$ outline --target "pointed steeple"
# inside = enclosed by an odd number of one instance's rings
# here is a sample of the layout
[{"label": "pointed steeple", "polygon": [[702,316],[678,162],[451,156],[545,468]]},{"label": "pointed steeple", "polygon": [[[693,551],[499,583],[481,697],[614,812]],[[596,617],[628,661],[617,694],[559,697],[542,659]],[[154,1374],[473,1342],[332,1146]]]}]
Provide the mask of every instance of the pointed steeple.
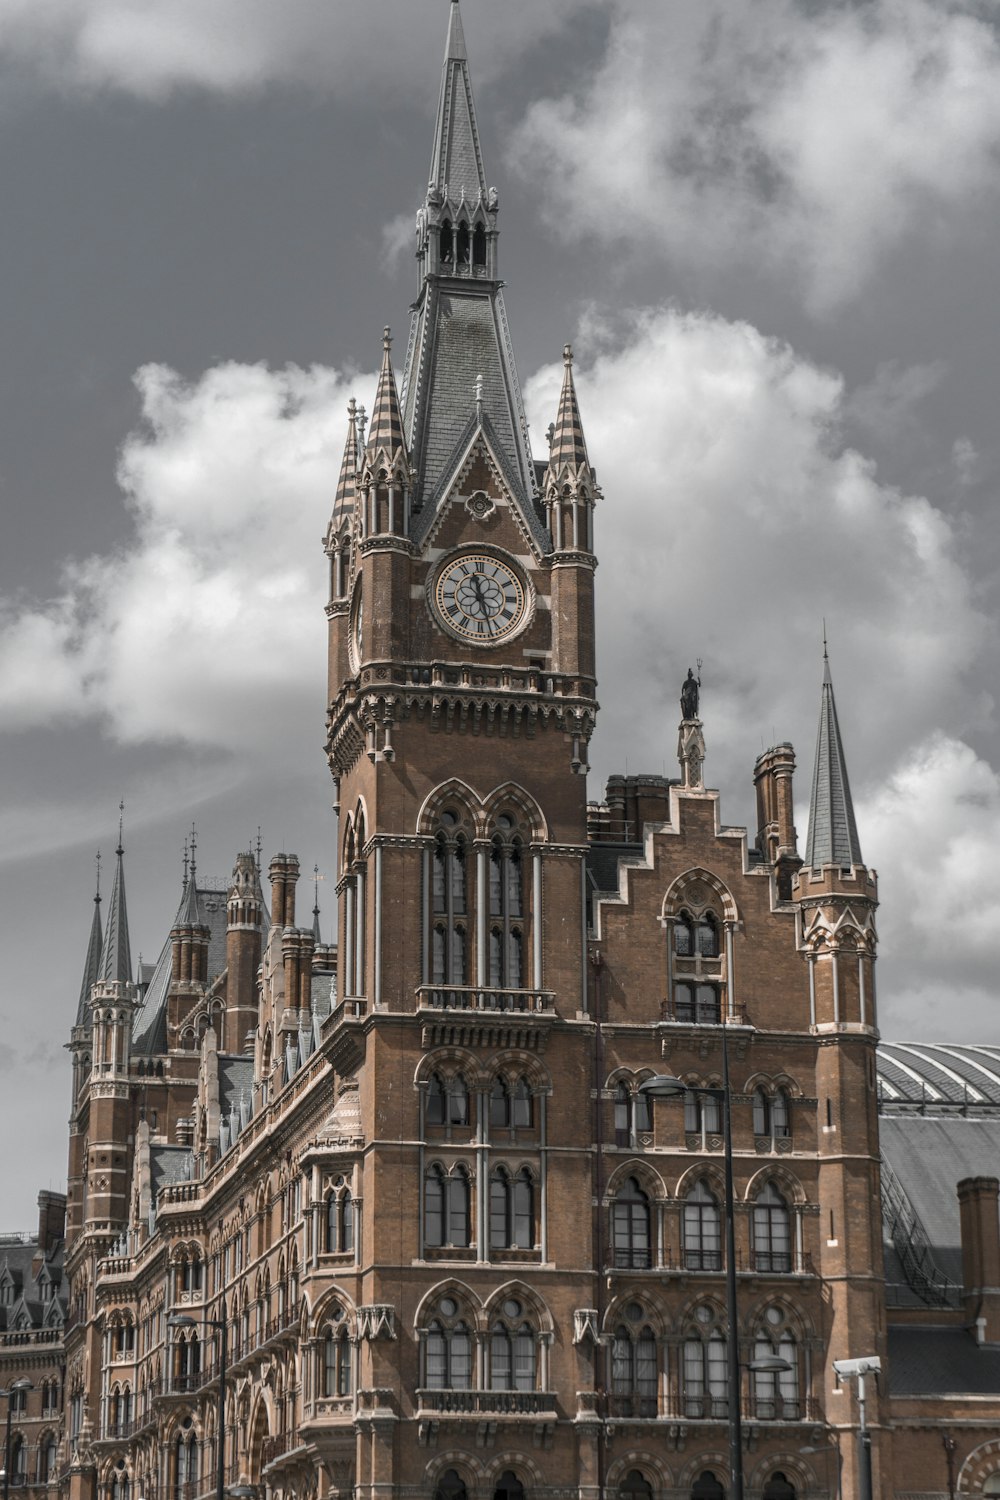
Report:
[{"label": "pointed steeple", "polygon": [[589,461],[574,383],[572,346],[567,344],[563,351],[564,375],[557,417],[554,425],[549,455],[549,472],[555,478],[567,465],[575,473],[582,467],[589,468]]},{"label": "pointed steeple", "polygon": [[[109,903],[106,929],[98,978],[102,983],[130,983],[132,975],[123,863],[123,823],[120,817],[119,839],[116,851],[116,863]],[[122,814],[124,809],[122,803],[120,810]]]},{"label": "pointed steeple", "polygon": [[828,655],[824,640],[824,672],[805,861],[806,867],[817,868],[827,865],[855,866],[863,863],[836,708]]},{"label": "pointed steeple", "polygon": [[[93,899],[94,909],[77,1011],[76,1022],[77,1026],[89,1024],[89,1003],[92,987],[97,982],[100,975],[103,940],[100,908],[101,902],[99,883],[99,871],[100,867],[98,862],[98,878],[96,891]],[[97,857],[99,863],[100,857],[99,853]]]},{"label": "pointed steeple", "polygon": [[395,466],[401,459],[404,467],[408,468],[402,418],[391,356],[391,333],[387,326],[383,334],[383,353],[376,396],[371,419],[365,457],[366,466],[374,466],[380,453],[384,455],[387,467]]},{"label": "pointed steeple", "polygon": [[318,863],[314,867],[314,900],[312,929],[315,942],[319,946],[322,942],[320,923],[319,882],[321,878]]},{"label": "pointed steeple", "polygon": [[421,284],[414,311],[402,398],[405,431],[414,471],[414,540],[428,530],[436,501],[461,459],[470,436],[470,395],[482,377],[480,410],[512,490],[524,508],[533,505],[536,487],[522,399],[511,348],[498,269],[498,195],[487,183],[474,105],[465,39],[458,0],[452,0],[426,198],[417,216],[417,252]]},{"label": "pointed steeple", "polygon": [[189,927],[202,927],[206,925],[198,894],[196,878],[196,834],[193,827],[190,838],[190,854],[186,862],[185,888],[176,924]]},{"label": "pointed steeple", "polygon": [[458,0],[452,1],[429,178],[429,183],[447,197],[475,202],[480,193],[486,195],[486,185],[468,65],[468,56]]},{"label": "pointed steeple", "polygon": [[357,406],[353,396],[348,405],[348,428],[330,525],[329,540],[333,541],[339,536],[345,524],[350,525],[354,515],[356,497],[358,464],[358,451]]}]

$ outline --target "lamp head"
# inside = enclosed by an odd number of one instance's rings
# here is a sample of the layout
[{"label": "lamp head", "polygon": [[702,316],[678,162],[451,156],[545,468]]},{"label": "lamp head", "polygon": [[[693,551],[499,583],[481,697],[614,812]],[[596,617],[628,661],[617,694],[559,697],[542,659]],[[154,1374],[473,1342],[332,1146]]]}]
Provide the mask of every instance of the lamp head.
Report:
[{"label": "lamp head", "polygon": [[791,1371],[793,1367],[789,1361],[780,1356],[763,1356],[749,1362],[747,1368],[753,1373],[782,1373]]},{"label": "lamp head", "polygon": [[178,1328],[189,1328],[197,1326],[196,1320],[188,1314],[178,1313],[170,1315],[166,1320],[167,1327]]},{"label": "lamp head", "polygon": [[688,1086],[679,1078],[668,1075],[656,1075],[645,1080],[639,1085],[638,1092],[650,1098],[673,1098],[688,1092]]}]

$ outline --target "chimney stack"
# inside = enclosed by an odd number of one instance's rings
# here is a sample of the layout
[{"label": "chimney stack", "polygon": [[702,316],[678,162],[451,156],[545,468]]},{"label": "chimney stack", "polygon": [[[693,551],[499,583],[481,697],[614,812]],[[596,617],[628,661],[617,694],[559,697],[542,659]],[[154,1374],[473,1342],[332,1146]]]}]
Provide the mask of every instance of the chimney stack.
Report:
[{"label": "chimney stack", "polygon": [[957,1184],[960,1214],[963,1279],[966,1311],[970,1321],[974,1322],[978,1342],[1000,1342],[1000,1182],[994,1177],[965,1178]]}]

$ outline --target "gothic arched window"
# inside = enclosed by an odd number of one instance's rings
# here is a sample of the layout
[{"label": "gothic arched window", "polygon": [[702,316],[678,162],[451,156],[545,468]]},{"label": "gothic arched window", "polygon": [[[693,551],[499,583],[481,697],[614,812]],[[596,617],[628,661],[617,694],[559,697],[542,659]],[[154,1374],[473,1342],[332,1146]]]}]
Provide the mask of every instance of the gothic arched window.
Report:
[{"label": "gothic arched window", "polygon": [[722,1266],[721,1233],[721,1219],[718,1201],[704,1179],[699,1179],[689,1191],[686,1197],[683,1214],[684,1269],[718,1271]]},{"label": "gothic arched window", "polygon": [[634,1469],[629,1471],[619,1485],[617,1493],[619,1500],[653,1500],[653,1489],[651,1483],[645,1479],[640,1471]]},{"label": "gothic arched window", "polygon": [[424,1235],[426,1244],[431,1247],[468,1247],[470,1243],[470,1183],[464,1167],[460,1165],[447,1174],[440,1165],[435,1164],[426,1172],[424,1187]]},{"label": "gothic arched window", "polygon": [[442,264],[448,264],[452,263],[454,256],[453,229],[451,221],[447,218],[442,222],[440,234],[440,251]]},{"label": "gothic arched window", "polygon": [[435,843],[432,866],[432,888],[431,981],[435,984],[464,986],[468,980],[468,900],[467,845],[464,835],[455,831],[459,821],[457,813],[446,811],[442,816],[443,829],[438,833]]},{"label": "gothic arched window", "polygon": [[791,1133],[789,1097],[785,1090],[779,1089],[772,1095],[759,1086],[753,1093],[753,1129],[755,1137],[776,1139],[789,1137]]},{"label": "gothic arched window", "polygon": [[468,1125],[469,1121],[469,1095],[466,1083],[460,1075],[453,1075],[445,1079],[435,1072],[430,1078],[427,1097],[426,1124],[434,1126]]},{"label": "gothic arched window", "polygon": [[629,1177],[618,1192],[612,1206],[612,1246],[615,1266],[622,1268],[646,1268],[652,1264],[651,1245],[651,1216],[649,1198],[642,1190],[636,1178]]},{"label": "gothic arched window", "polygon": [[768,1182],[756,1195],[752,1215],[752,1234],[754,1270],[790,1273],[792,1266],[791,1216],[787,1202],[772,1182]]},{"label": "gothic arched window", "polygon": [[694,942],[694,925],[690,914],[686,911],[681,911],[674,923],[674,951],[678,957],[692,957],[695,951]]},{"label": "gothic arched window", "polygon": [[[468,1327],[464,1321],[449,1323],[436,1318],[430,1325],[424,1344],[424,1376],[426,1389],[471,1389],[473,1362],[472,1338]],[[454,1306],[453,1299],[442,1299],[448,1306]]]},{"label": "gothic arched window", "polygon": [[436,1489],[434,1500],[468,1500],[467,1486],[455,1469],[449,1469],[441,1478]]},{"label": "gothic arched window", "polygon": [[[801,1416],[799,1396],[798,1353],[795,1336],[787,1329],[778,1336],[777,1331],[772,1335],[764,1330],[759,1331],[754,1346],[754,1361],[782,1359],[789,1368],[785,1370],[752,1370],[752,1390],[755,1416],[761,1420],[797,1421]],[[770,1308],[767,1314],[768,1318],[775,1317],[780,1327],[780,1309]]]},{"label": "gothic arched window", "polygon": [[683,1403],[685,1415],[692,1418],[724,1418],[727,1413],[727,1363],[726,1340],[718,1329],[713,1329],[706,1338],[692,1332],[685,1341],[683,1351]]},{"label": "gothic arched window", "polygon": [[725,1500],[726,1492],[721,1482],[711,1471],[704,1470],[691,1488],[691,1500]]},{"label": "gothic arched window", "polygon": [[525,1168],[512,1177],[505,1168],[499,1167],[492,1174],[490,1180],[490,1246],[494,1249],[532,1249],[535,1243],[534,1224],[534,1185],[530,1174]]},{"label": "gothic arched window", "polygon": [[715,958],[719,956],[719,930],[717,920],[713,913],[707,912],[698,919],[695,935],[697,954],[702,957]]},{"label": "gothic arched window", "polygon": [[336,1320],[325,1332],[323,1342],[323,1393],[326,1398],[344,1398],[351,1394],[352,1352],[348,1330],[343,1320],[343,1311],[338,1307],[330,1317]]},{"label": "gothic arched window", "polygon": [[716,1135],[721,1132],[721,1116],[720,1101],[715,1093],[704,1092],[696,1089],[689,1089],[684,1096],[684,1117],[686,1134],[699,1136]]},{"label": "gothic arched window", "polygon": [[477,267],[485,267],[487,260],[487,242],[485,230],[483,224],[477,224],[474,231],[473,242],[473,264]]},{"label": "gothic arched window", "polygon": [[527,1323],[512,1327],[505,1321],[498,1321],[491,1327],[489,1349],[490,1387],[494,1390],[534,1391],[537,1380],[537,1347],[535,1331]]},{"label": "gothic arched window", "polygon": [[777,1470],[771,1476],[764,1488],[761,1500],[795,1500],[797,1492],[795,1486],[788,1480],[783,1472]]},{"label": "gothic arched window", "polygon": [[621,1416],[649,1417],[658,1415],[658,1360],[656,1339],[651,1326],[642,1322],[644,1314],[640,1303],[630,1303],[625,1309],[625,1320],[614,1331],[612,1343],[612,1395],[616,1414]]},{"label": "gothic arched window", "polygon": [[525,947],[523,869],[523,848],[512,818],[501,814],[496,820],[496,832],[491,842],[489,876],[489,983],[492,988],[520,989],[525,987]]}]

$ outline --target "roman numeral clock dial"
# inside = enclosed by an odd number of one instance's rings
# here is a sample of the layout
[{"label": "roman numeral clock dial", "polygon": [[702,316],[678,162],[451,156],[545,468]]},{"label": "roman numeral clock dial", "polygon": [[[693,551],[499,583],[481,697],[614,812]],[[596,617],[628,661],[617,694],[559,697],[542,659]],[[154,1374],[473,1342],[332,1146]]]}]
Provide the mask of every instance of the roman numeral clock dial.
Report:
[{"label": "roman numeral clock dial", "polygon": [[438,621],[448,632],[464,641],[491,647],[506,640],[524,628],[530,615],[528,586],[514,562],[496,553],[466,552],[447,558],[433,579],[430,594],[432,611]]}]

